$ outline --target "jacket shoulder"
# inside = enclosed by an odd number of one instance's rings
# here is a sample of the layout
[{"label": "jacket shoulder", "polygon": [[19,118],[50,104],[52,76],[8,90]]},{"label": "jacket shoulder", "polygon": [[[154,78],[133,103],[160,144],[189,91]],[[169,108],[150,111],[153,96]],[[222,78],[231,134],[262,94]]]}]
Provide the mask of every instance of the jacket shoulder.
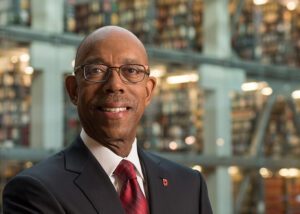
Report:
[{"label": "jacket shoulder", "polygon": [[200,181],[204,179],[203,178],[200,172],[188,167],[175,162],[167,159],[156,154],[151,152],[145,152],[148,157],[158,163],[161,168],[168,174],[179,178],[185,179],[189,178],[194,180],[194,181],[199,183],[199,179],[200,177]]},{"label": "jacket shoulder", "polygon": [[64,169],[65,162],[64,159],[64,153],[62,152],[58,152],[60,153],[55,154],[36,164],[32,167],[24,170],[17,175],[16,177],[21,176],[27,176],[34,177],[38,178],[45,177],[45,178],[50,176],[51,177],[56,175]]},{"label": "jacket shoulder", "polygon": [[[5,186],[3,193],[3,207],[4,213],[35,213],[36,211],[43,212],[47,211],[47,213],[64,213],[63,209],[57,200],[55,196],[52,191],[48,188],[49,183],[45,182],[46,175],[45,174],[47,170],[43,165],[49,165],[46,163],[53,161],[51,157],[43,162],[29,169],[23,171],[11,179]],[[48,170],[48,174],[52,174]]]}]

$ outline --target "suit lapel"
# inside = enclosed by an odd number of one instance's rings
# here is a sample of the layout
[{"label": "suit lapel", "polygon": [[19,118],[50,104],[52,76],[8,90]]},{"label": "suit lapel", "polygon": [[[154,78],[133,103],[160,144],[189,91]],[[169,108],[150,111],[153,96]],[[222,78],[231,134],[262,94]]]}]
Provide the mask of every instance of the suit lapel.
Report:
[{"label": "suit lapel", "polygon": [[[109,178],[101,166],[83,143],[79,136],[76,141],[68,148],[64,151],[65,157],[66,170],[74,172],[79,175],[74,180],[75,185],[77,186],[88,199],[97,212],[98,213],[108,214],[112,213],[117,214],[124,214],[120,200]],[[151,155],[138,148],[139,157],[142,163],[147,183],[150,210],[152,214],[159,213],[168,213],[168,207],[172,205],[169,199],[170,195],[171,195],[172,181],[166,172],[162,167],[160,163],[160,159],[153,155]],[[163,179],[165,179],[169,184],[164,184]]]},{"label": "suit lapel", "polygon": [[124,213],[119,197],[114,188],[109,178],[103,169],[94,157],[90,152],[85,146],[79,136],[76,141],[70,148],[65,151],[66,163],[66,169],[75,172],[79,174],[74,181],[75,184],[89,200],[97,212],[98,213],[103,213],[107,214],[114,213],[119,214]]},{"label": "suit lapel", "polygon": [[147,154],[147,153],[140,149],[139,150],[139,155],[143,165],[145,166],[143,168],[146,175],[147,185],[148,189],[149,205],[151,213],[168,213],[169,201],[170,191],[171,185],[171,180],[164,169],[160,166],[160,159],[152,155]]}]

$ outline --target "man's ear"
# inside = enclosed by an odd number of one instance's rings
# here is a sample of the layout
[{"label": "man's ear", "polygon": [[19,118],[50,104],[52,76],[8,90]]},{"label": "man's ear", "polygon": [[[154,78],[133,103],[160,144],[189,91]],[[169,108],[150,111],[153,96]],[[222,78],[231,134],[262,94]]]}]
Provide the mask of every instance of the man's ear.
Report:
[{"label": "man's ear", "polygon": [[71,101],[74,105],[77,105],[78,99],[78,84],[75,76],[71,75],[70,75],[66,77],[65,82],[65,86],[66,88]]},{"label": "man's ear", "polygon": [[153,95],[156,84],[156,78],[151,76],[147,79],[146,88],[146,93],[147,91],[146,100],[146,107],[149,104]]}]

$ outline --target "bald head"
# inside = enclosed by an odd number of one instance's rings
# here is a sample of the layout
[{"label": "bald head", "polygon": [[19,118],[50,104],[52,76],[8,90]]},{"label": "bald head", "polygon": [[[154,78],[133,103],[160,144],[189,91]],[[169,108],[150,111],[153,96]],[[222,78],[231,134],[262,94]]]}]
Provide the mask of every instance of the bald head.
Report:
[{"label": "bald head", "polygon": [[[83,63],[83,59],[88,55],[91,50],[95,48],[95,44],[99,47],[105,45],[109,48],[114,48],[117,46],[122,46],[122,47],[126,46],[130,49],[138,49],[146,59],[146,63],[148,63],[148,57],[144,46],[140,40],[131,32],[121,27],[115,26],[105,26],[96,30],[90,34],[82,41],[77,50],[75,61],[75,67]],[[108,47],[113,46],[115,47]]]}]

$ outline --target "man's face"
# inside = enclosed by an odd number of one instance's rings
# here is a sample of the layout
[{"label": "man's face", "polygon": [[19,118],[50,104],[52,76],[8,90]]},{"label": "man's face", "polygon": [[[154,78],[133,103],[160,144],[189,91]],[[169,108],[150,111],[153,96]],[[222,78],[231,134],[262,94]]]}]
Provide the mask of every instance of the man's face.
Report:
[{"label": "man's face", "polygon": [[[86,81],[83,75],[83,70],[77,71],[76,92],[74,96],[76,96],[76,102],[73,101],[77,106],[80,119],[83,127],[89,136],[113,150],[122,144],[131,144],[135,138],[137,125],[144,111],[145,107],[149,104],[155,84],[155,79],[145,76],[144,81],[133,84],[129,83],[124,83],[121,79],[118,73],[114,70],[107,81],[103,83],[97,83]],[[87,64],[102,63],[106,65],[118,67],[124,64],[135,64],[148,65],[148,61],[144,49],[137,45],[135,40],[130,37],[110,36],[109,38],[94,40],[92,45],[83,46],[78,58],[79,60],[78,65]]]}]

